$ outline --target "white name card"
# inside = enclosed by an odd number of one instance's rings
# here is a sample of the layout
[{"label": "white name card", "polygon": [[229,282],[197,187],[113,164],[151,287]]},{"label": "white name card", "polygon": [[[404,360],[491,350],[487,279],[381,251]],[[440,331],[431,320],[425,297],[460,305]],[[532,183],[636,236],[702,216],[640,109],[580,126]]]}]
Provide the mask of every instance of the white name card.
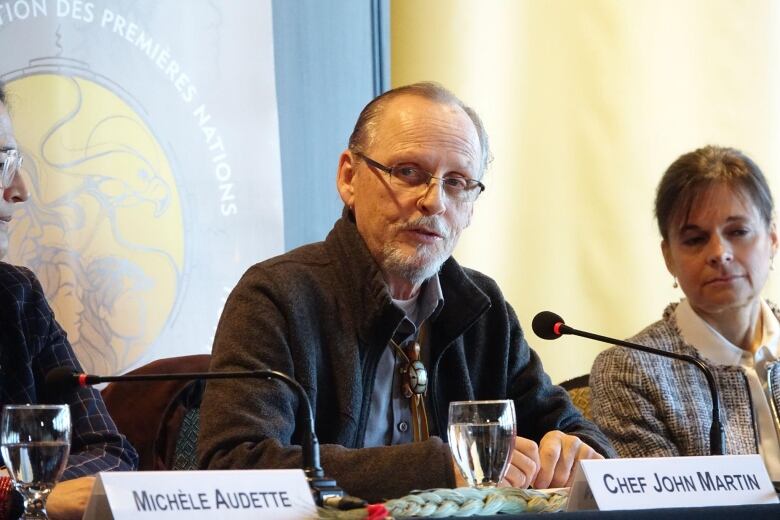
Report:
[{"label": "white name card", "polygon": [[212,471],[185,471],[107,472],[98,474],[83,520],[100,520],[111,519],[120,520],[146,518],[178,520],[191,519],[275,519],[285,520],[316,519],[318,515],[307,481],[302,470],[216,470]]},{"label": "white name card", "polygon": [[585,460],[580,461],[570,495],[568,511],[587,509],[618,510],[777,503],[778,499],[760,455],[728,455],[718,456]]}]

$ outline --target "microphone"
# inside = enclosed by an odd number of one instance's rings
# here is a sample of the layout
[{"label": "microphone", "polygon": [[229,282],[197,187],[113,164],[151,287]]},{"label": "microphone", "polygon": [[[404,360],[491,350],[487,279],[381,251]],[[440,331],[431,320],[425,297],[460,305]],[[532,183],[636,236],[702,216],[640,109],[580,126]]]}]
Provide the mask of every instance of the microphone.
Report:
[{"label": "microphone", "polygon": [[206,372],[163,374],[142,374],[118,376],[99,376],[76,372],[70,367],[57,367],[48,372],[45,377],[45,384],[48,391],[55,395],[74,391],[79,388],[102,383],[117,382],[228,379],[275,379],[283,382],[294,390],[302,404],[299,408],[299,414],[307,426],[303,433],[302,446],[303,468],[317,504],[341,508],[351,508],[364,507],[366,502],[346,495],[333,479],[325,477],[324,471],[320,465],[320,457],[319,442],[315,434],[314,417],[310,401],[303,387],[294,379],[279,371],[269,370]]},{"label": "microphone", "polygon": [[566,325],[563,319],[555,313],[548,311],[542,311],[533,318],[532,329],[537,336],[543,339],[554,340],[565,334],[570,334],[598,341],[621,346],[645,352],[692,363],[704,373],[710,390],[712,402],[712,419],[710,431],[710,455],[724,455],[723,451],[725,442],[719,410],[718,390],[712,373],[706,365],[701,360],[689,355],[666,351],[646,346],[578,330]]}]

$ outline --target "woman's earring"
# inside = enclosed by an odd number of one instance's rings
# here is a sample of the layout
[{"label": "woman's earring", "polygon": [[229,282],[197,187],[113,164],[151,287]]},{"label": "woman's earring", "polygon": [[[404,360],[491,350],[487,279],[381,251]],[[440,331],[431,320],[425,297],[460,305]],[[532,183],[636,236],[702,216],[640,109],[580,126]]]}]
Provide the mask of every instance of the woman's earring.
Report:
[{"label": "woman's earring", "polygon": [[770,270],[774,271],[774,256],[771,256],[770,259]]},{"label": "woman's earring", "polygon": [[676,277],[673,277],[673,288],[676,289],[680,286],[679,285],[677,281]]}]

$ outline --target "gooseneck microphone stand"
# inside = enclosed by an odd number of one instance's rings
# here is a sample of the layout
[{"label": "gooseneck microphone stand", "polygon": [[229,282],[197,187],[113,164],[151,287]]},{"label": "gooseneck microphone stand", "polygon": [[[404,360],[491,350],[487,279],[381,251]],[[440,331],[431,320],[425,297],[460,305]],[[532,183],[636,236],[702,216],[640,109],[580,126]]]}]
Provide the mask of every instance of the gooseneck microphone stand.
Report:
[{"label": "gooseneck microphone stand", "polygon": [[700,369],[704,374],[710,390],[712,403],[712,419],[710,431],[710,455],[723,455],[725,441],[720,416],[718,391],[714,377],[709,369],[702,360],[689,355],[666,351],[579,330],[566,325],[561,317],[551,311],[542,311],[535,316],[532,323],[532,328],[535,334],[541,338],[550,340],[557,339],[564,334],[570,334],[605,343],[613,344],[648,353],[676,359],[691,363]]},{"label": "gooseneck microphone stand", "polygon": [[77,388],[102,383],[121,382],[190,380],[239,379],[274,379],[282,381],[294,390],[303,406],[299,406],[299,418],[305,425],[302,442],[303,470],[307,478],[316,504],[320,506],[326,505],[343,509],[361,507],[365,506],[365,501],[345,495],[334,479],[326,477],[320,463],[319,442],[315,434],[314,417],[310,401],[304,389],[296,380],[281,372],[273,370],[236,371],[226,372],[208,372],[111,376],[101,376],[79,373],[68,367],[58,367],[47,373],[45,380],[48,390],[58,393],[69,392]]}]

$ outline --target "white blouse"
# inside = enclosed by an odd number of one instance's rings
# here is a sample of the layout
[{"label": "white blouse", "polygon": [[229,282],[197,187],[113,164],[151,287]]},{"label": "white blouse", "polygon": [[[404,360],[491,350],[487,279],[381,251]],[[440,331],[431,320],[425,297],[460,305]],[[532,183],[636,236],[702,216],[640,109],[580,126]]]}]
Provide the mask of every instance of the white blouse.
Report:
[{"label": "white blouse", "polygon": [[778,359],[778,346],[780,342],[780,324],[766,302],[761,300],[762,321],[763,325],[761,347],[753,354],[738,347],[727,340],[693,310],[687,299],[682,299],[675,311],[676,320],[685,342],[695,347],[701,355],[714,364],[719,365],[741,366],[746,374],[755,416],[757,420],[756,428],[759,439],[759,452],[763,459],[771,479],[775,481],[780,480],[780,434],[775,428],[769,401],[771,397],[768,390],[766,365]]}]

